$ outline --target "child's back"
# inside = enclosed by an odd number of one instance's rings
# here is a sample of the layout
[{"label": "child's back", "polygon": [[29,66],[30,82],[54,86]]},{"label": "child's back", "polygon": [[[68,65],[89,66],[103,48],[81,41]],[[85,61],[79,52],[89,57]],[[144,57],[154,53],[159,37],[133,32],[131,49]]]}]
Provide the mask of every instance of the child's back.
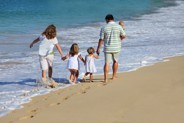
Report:
[{"label": "child's back", "polygon": [[96,71],[95,62],[94,64],[94,59],[93,55],[87,55],[86,58],[86,67],[85,65],[86,69],[86,72],[95,73]]},{"label": "child's back", "polygon": [[79,54],[75,54],[74,56],[70,55],[68,60],[67,67],[69,69],[74,69],[79,70],[79,59],[78,58]]}]

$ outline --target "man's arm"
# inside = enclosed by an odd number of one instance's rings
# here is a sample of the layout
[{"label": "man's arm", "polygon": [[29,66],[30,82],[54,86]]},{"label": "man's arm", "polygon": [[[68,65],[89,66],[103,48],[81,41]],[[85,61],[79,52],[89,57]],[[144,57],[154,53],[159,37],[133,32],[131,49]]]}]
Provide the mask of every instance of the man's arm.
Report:
[{"label": "man's arm", "polygon": [[100,48],[103,43],[103,40],[101,39],[99,39],[98,46],[96,52],[98,56],[100,53]]},{"label": "man's arm", "polygon": [[126,35],[122,36],[120,36],[120,37],[122,41],[125,37],[126,39]]}]

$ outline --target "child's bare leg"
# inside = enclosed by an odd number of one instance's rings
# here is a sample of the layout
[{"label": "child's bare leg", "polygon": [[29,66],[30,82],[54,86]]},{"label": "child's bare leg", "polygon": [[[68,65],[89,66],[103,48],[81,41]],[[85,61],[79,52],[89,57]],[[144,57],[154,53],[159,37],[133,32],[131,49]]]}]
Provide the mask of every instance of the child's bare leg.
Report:
[{"label": "child's bare leg", "polygon": [[74,76],[74,81],[72,82],[76,83],[77,78],[75,74]]},{"label": "child's bare leg", "polygon": [[86,77],[89,73],[90,72],[86,72],[83,78],[83,81],[86,81]]},{"label": "child's bare leg", "polygon": [[92,72],[91,74],[90,72],[90,82],[93,82]]},{"label": "child's bare leg", "polygon": [[76,83],[79,73],[79,71],[78,70],[74,70],[74,81],[72,82]]},{"label": "child's bare leg", "polygon": [[70,75],[69,80],[72,81],[74,77],[74,71],[70,69],[69,72],[70,70]]},{"label": "child's bare leg", "polygon": [[76,71],[76,76],[78,79],[79,73],[79,71],[78,70],[74,70]]}]

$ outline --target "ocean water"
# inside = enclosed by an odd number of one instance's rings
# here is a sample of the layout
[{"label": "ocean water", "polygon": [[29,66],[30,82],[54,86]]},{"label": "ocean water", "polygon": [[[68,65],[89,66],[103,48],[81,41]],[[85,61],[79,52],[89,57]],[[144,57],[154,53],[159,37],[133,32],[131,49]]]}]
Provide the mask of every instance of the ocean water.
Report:
[{"label": "ocean water", "polygon": [[[60,87],[56,89],[48,89],[37,87],[35,81],[41,77],[41,72],[38,57],[38,43],[31,49],[29,48],[29,44],[42,33],[48,24],[55,24],[57,27],[57,36],[60,44],[63,50],[64,54],[68,53],[71,44],[75,42],[79,44],[81,54],[84,56],[87,54],[86,50],[90,45],[96,49],[98,43],[100,28],[105,24],[104,19],[105,15],[109,13],[113,14],[116,22],[122,19],[125,21],[125,30],[127,34],[127,38],[122,43],[122,49],[119,61],[119,72],[125,72],[135,70],[141,67],[154,64],[158,62],[162,62],[165,57],[184,55],[184,4],[184,0],[137,0],[136,2],[133,0],[114,0],[113,2],[109,0],[95,0],[91,1],[81,0],[76,1],[74,0],[57,0],[53,1],[49,0],[41,1],[43,0],[4,0],[0,0],[0,74],[0,117],[15,109],[22,108],[21,104],[29,102],[33,96],[35,96],[48,93],[55,90],[71,86],[68,82],[69,71],[66,68],[67,61],[61,61],[58,53],[56,50],[54,65],[53,78],[60,83]],[[95,74],[102,74],[104,61],[103,53],[101,52],[99,59],[95,61],[98,72]],[[82,63],[81,62],[80,78],[82,77],[85,71]]]}]

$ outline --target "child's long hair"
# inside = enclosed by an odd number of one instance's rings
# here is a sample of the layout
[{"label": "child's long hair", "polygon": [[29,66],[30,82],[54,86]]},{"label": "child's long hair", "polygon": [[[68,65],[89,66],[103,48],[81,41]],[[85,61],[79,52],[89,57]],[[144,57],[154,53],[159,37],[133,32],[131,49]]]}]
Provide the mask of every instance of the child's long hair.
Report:
[{"label": "child's long hair", "polygon": [[78,54],[79,48],[77,43],[73,43],[70,49],[70,50],[69,54],[73,56],[77,54]]},{"label": "child's long hair", "polygon": [[89,47],[87,50],[88,54],[92,54],[96,52],[95,51],[93,47]]},{"label": "child's long hair", "polygon": [[52,39],[56,37],[56,27],[52,24],[48,26],[42,34],[43,35],[45,35],[47,39]]}]

